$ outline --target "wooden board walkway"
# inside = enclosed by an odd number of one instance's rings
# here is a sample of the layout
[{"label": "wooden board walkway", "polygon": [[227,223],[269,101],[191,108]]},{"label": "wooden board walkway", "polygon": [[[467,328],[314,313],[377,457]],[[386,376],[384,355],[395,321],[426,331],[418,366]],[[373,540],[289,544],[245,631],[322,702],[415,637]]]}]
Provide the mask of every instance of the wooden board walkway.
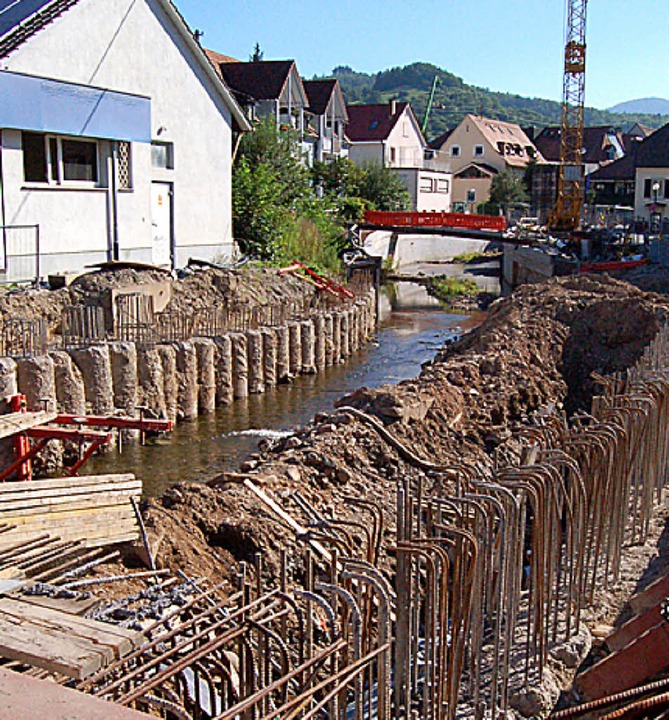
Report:
[{"label": "wooden board walkway", "polygon": [[150,716],[123,706],[104,701],[100,699],[62,686],[53,682],[32,677],[0,668],[0,718],[15,720],[78,720],[150,720]]},{"label": "wooden board walkway", "polygon": [[139,501],[142,491],[142,482],[130,474],[106,475],[62,478],[0,484],[0,525],[14,526],[10,531],[0,533],[0,551],[18,543],[47,534],[65,541],[82,541],[88,548],[138,540],[140,533],[138,522],[131,500]]},{"label": "wooden board walkway", "polygon": [[57,416],[56,412],[19,412],[11,413],[0,416],[0,439],[10,437],[24,431],[53,421]]},{"label": "wooden board walkway", "polygon": [[52,672],[56,672],[78,680],[84,679],[111,663],[125,656],[139,647],[144,641],[142,634],[112,625],[88,619],[55,609],[40,606],[3,596],[0,600],[0,657],[24,663]]}]

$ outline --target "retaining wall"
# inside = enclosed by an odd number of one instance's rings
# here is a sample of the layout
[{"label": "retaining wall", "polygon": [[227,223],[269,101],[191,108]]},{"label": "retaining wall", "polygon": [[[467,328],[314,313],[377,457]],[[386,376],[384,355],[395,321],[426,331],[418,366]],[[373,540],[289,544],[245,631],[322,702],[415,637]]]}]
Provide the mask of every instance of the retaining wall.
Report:
[{"label": "retaining wall", "polygon": [[229,333],[215,338],[193,338],[189,341],[148,346],[129,342],[94,345],[86,348],[54,350],[47,355],[16,361],[0,357],[0,386],[12,394],[17,391],[27,396],[28,410],[41,410],[47,405],[58,412],[104,414],[118,412],[137,416],[137,406],[146,406],[154,416],[175,420],[189,420],[252,394],[262,393],[279,383],[288,382],[297,375],[323,372],[327,367],[344,361],[372,337],[376,324],[376,300],[374,291],[370,290],[353,304],[283,326]]}]

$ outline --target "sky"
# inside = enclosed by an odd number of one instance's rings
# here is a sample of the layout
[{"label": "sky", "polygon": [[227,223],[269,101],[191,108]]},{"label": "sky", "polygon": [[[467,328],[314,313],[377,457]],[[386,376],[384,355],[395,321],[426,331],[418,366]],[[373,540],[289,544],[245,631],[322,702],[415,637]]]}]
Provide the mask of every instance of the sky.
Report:
[{"label": "sky", "polygon": [[[175,0],[192,29],[204,31],[203,46],[246,61],[258,42],[267,60],[294,58],[303,78],[328,74],[338,65],[347,65],[358,71],[373,72],[418,61],[433,63],[463,78],[465,82],[494,90],[556,100],[561,99],[566,0],[403,0],[336,0],[327,3],[287,0]],[[665,0],[588,0],[586,105],[604,109],[625,100],[647,97],[669,98],[669,2]]]}]

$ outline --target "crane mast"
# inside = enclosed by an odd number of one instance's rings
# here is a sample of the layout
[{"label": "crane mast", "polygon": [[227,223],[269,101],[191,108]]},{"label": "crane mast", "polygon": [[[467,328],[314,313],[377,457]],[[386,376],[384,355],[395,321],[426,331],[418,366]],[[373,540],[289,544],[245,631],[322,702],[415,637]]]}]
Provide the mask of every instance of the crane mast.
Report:
[{"label": "crane mast", "polygon": [[583,159],[582,155],[584,124],[586,38],[586,22],[587,0],[568,0],[564,70],[562,110],[561,121],[561,141],[560,164],[558,170],[556,202],[549,219],[549,228],[558,231],[570,231],[576,229],[580,224],[581,211],[584,200],[583,173]]}]

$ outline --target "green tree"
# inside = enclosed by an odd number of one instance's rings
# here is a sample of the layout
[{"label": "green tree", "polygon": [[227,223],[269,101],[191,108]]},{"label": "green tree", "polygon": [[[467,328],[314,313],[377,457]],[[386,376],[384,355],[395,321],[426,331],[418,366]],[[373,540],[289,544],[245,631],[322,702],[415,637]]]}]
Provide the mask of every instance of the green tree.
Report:
[{"label": "green tree", "polygon": [[492,180],[490,191],[490,203],[496,204],[502,208],[503,212],[506,212],[510,205],[514,203],[527,202],[528,196],[521,176],[517,173],[511,170],[505,170],[498,173]]},{"label": "green tree", "polygon": [[313,187],[310,173],[300,159],[297,138],[293,132],[278,129],[273,119],[269,118],[257,124],[253,132],[244,136],[240,144],[237,161],[233,169],[233,228],[235,237],[244,252],[271,262],[282,263],[296,259],[331,273],[340,269],[337,254],[345,234],[330,196],[319,198]]},{"label": "green tree", "polygon": [[264,51],[262,51],[259,43],[256,43],[252,53],[249,57],[249,62],[259,62],[264,60]]}]

